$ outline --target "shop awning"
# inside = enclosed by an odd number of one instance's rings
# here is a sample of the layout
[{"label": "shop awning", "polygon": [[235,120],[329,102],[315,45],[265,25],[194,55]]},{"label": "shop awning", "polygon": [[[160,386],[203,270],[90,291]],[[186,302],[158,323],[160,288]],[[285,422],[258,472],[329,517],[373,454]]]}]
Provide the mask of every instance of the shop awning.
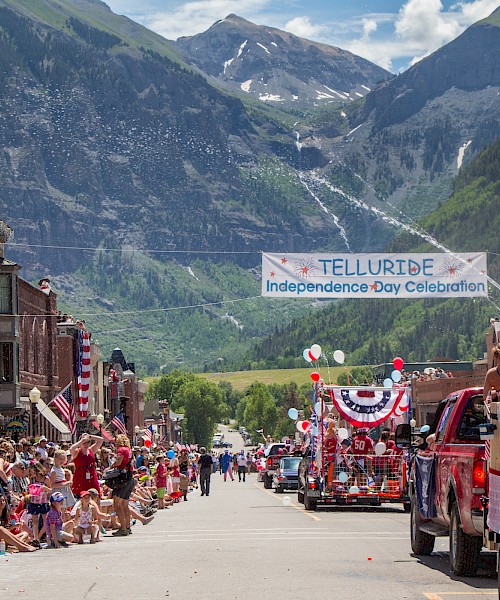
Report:
[{"label": "shop awning", "polygon": [[44,401],[40,399],[37,403],[36,406],[41,415],[64,436],[64,439],[71,439],[71,432],[65,423],[46,405]]},{"label": "shop awning", "polygon": [[95,420],[91,420],[90,422],[95,429],[100,432],[100,435],[105,439],[110,442],[114,441],[114,437],[105,429],[100,429],[99,423]]}]

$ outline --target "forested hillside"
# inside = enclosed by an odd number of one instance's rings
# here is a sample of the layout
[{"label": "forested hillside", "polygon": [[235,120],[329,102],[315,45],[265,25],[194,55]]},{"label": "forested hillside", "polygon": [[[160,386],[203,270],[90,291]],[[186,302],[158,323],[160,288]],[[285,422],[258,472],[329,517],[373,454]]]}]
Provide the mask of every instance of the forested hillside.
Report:
[{"label": "forested hillside", "polygon": [[[395,355],[401,355],[408,361],[446,357],[450,359],[475,359],[482,356],[485,350],[484,336],[491,316],[500,316],[500,292],[494,284],[489,284],[490,299],[410,300],[355,300],[337,301],[323,311],[311,314],[308,318],[297,319],[289,326],[270,335],[250,353],[242,368],[289,367],[303,365],[302,350],[314,342],[318,343],[328,352],[339,349],[344,351],[350,364],[375,364],[390,360]],[[441,207],[419,223],[419,228],[427,232],[453,252],[488,251],[488,273],[497,283],[500,278],[500,139],[461,170],[454,183],[454,193]],[[388,251],[425,251],[436,250],[431,245],[415,243],[417,238],[409,234],[400,235],[389,247]]]}]

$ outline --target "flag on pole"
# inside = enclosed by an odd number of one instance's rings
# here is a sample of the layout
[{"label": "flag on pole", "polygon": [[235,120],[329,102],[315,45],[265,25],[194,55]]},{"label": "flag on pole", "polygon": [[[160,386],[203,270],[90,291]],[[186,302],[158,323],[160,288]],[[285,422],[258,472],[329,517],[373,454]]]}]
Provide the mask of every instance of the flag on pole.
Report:
[{"label": "flag on pole", "polygon": [[117,413],[110,423],[112,425],[122,433],[122,434],[127,435],[127,431],[125,425],[125,420],[122,412],[120,411],[121,412]]},{"label": "flag on pole", "polygon": [[153,444],[154,438],[154,432],[151,424],[144,432],[141,437],[145,440],[145,446],[149,448]]},{"label": "flag on pole", "polygon": [[56,397],[49,404],[54,404],[67,424],[72,434],[74,434],[76,430],[76,420],[72,394],[71,381],[64,389],[60,391]]}]

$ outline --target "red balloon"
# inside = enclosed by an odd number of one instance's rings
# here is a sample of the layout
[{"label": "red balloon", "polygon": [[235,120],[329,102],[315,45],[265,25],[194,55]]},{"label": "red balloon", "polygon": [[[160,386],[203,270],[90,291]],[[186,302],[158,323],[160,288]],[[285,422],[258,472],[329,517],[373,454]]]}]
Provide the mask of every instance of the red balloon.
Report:
[{"label": "red balloon", "polygon": [[311,373],[311,378],[314,382],[318,382],[320,379],[320,374],[318,372],[315,372]]},{"label": "red balloon", "polygon": [[402,370],[404,363],[403,359],[400,357],[395,357],[393,361],[393,365],[396,370]]},{"label": "red balloon", "polygon": [[301,426],[303,431],[306,432],[309,428],[311,425],[309,421],[302,421]]},{"label": "red balloon", "polygon": [[144,445],[148,448],[150,448],[152,444],[151,440],[147,439],[144,439]]},{"label": "red balloon", "polygon": [[316,361],[317,359],[317,358],[313,356],[311,352],[309,350],[309,357],[312,361]]}]

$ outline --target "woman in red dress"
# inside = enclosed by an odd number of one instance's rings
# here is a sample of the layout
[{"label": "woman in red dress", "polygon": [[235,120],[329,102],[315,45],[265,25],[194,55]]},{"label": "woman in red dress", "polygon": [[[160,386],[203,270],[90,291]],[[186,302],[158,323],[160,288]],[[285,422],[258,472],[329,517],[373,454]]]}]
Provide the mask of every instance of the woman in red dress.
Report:
[{"label": "woman in red dress", "polygon": [[70,451],[73,462],[75,466],[75,471],[72,484],[72,490],[74,494],[79,496],[81,492],[94,488],[100,493],[100,488],[96,466],[95,453],[101,446],[103,442],[103,438],[99,436],[93,436],[83,433],[79,441],[70,447]]}]

